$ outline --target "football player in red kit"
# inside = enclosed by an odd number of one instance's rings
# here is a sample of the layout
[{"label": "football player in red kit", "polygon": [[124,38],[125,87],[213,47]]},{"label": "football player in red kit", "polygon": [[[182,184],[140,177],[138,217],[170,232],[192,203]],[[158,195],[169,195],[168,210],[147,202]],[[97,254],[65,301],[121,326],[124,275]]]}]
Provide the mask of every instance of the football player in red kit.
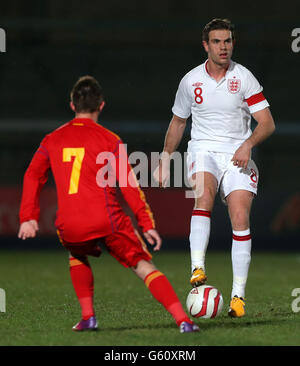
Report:
[{"label": "football player in red kit", "polygon": [[[99,115],[105,104],[102,89],[97,80],[90,76],[80,77],[71,91],[71,107],[75,114],[75,118],[49,134],[43,139],[32,160],[24,176],[22,197],[19,216],[20,220],[19,239],[35,238],[38,228],[39,210],[39,194],[47,179],[48,172],[51,168],[56,184],[58,207],[55,224],[61,244],[70,252],[69,262],[71,279],[82,311],[82,319],[72,329],[77,331],[98,329],[93,302],[94,288],[93,273],[88,260],[88,255],[99,257],[101,253],[99,243],[103,243],[111,255],[117,259],[123,266],[131,268],[136,275],[141,278],[155,299],[160,302],[173,317],[181,333],[197,331],[199,328],[187,316],[172,286],[164,274],[154,266],[151,255],[128,216],[124,213],[116,196],[116,185],[112,183],[118,181],[123,195],[136,218],[139,226],[148,242],[154,247],[154,252],[161,248],[161,238],[156,230],[152,213],[139,186],[128,160],[125,147],[120,137],[97,123]],[[104,170],[108,174],[102,174]]]}]

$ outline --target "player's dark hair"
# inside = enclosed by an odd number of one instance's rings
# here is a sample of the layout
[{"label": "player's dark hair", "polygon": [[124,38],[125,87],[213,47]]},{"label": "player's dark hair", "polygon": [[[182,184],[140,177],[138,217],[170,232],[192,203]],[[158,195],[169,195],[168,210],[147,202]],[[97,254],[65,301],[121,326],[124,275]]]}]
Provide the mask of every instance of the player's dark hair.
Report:
[{"label": "player's dark hair", "polygon": [[233,41],[234,39],[234,26],[229,19],[224,19],[216,18],[212,20],[204,27],[202,34],[202,40],[207,42],[208,44],[209,38],[209,32],[213,31],[214,30],[227,30],[231,31]]},{"label": "player's dark hair", "polygon": [[74,104],[76,113],[90,113],[94,112],[98,110],[101,103],[104,99],[103,91],[101,86],[97,80],[93,77],[88,75],[86,76],[80,77],[73,87],[71,93],[71,100]]}]

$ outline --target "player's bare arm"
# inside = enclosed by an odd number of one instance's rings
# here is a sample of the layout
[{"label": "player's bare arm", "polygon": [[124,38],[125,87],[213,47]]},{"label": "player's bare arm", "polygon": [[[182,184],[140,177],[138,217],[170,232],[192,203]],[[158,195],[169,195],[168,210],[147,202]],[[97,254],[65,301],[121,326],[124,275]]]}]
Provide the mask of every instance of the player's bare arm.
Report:
[{"label": "player's bare arm", "polygon": [[234,165],[247,169],[246,168],[249,160],[251,156],[251,152],[252,148],[256,146],[262,142],[270,136],[274,132],[275,128],[275,124],[271,113],[269,107],[259,111],[252,114],[253,117],[258,123],[252,134],[236,151],[232,159]]},{"label": "player's bare arm", "polygon": [[174,114],[169,126],[165,138],[163,151],[162,158],[159,165],[154,172],[154,177],[161,187],[165,187],[166,184],[169,178],[169,162],[170,156],[177,148],[181,141],[186,125],[186,119],[181,118],[175,115]]},{"label": "player's bare arm", "polygon": [[172,154],[177,148],[182,138],[186,125],[186,119],[173,115],[173,117],[168,128],[165,139],[163,152],[164,151],[168,153],[168,154]]},{"label": "player's bare arm", "polygon": [[28,238],[33,238],[36,236],[36,232],[39,230],[38,223],[36,220],[28,220],[30,221],[23,222],[20,226],[18,236],[20,239],[24,240]]}]

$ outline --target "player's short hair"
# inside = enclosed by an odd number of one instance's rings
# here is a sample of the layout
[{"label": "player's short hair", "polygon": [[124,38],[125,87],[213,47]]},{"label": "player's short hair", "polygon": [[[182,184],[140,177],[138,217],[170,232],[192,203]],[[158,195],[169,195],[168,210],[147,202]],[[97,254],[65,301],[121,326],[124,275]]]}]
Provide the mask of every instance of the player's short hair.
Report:
[{"label": "player's short hair", "polygon": [[234,26],[229,19],[225,19],[215,18],[205,25],[205,26],[202,33],[202,40],[207,42],[208,44],[209,38],[209,33],[214,30],[227,30],[231,31],[233,41],[235,36],[234,33]]},{"label": "player's short hair", "polygon": [[80,113],[90,113],[94,112],[98,110],[101,103],[104,99],[103,91],[101,86],[97,80],[91,76],[87,75],[79,78],[72,88],[70,97],[75,107],[75,112]]}]

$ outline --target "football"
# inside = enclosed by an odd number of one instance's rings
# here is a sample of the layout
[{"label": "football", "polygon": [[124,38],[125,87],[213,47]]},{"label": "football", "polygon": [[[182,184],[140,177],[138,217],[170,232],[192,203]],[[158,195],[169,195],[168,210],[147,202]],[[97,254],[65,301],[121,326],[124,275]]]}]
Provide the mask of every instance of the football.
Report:
[{"label": "football", "polygon": [[222,295],[219,290],[212,286],[208,285],[202,285],[192,289],[189,293],[187,297],[186,304],[188,312],[192,317],[199,318],[214,318],[220,314],[223,308],[223,299]]}]

